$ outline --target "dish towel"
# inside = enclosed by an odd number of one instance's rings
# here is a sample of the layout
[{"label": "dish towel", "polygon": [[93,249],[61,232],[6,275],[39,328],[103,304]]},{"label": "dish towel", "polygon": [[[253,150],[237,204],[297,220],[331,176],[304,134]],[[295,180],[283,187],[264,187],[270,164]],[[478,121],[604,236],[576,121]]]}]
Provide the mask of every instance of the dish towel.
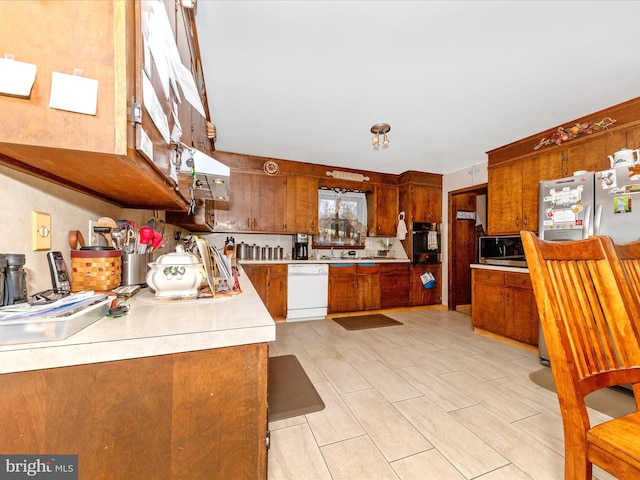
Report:
[{"label": "dish towel", "polygon": [[428,233],[427,244],[427,249],[430,250],[437,250],[438,248],[438,243],[437,232],[433,231],[429,231]]},{"label": "dish towel", "polygon": [[398,216],[398,222],[396,238],[400,240],[404,240],[406,237],[407,232],[407,228],[404,220],[405,216],[405,212],[403,210]]}]

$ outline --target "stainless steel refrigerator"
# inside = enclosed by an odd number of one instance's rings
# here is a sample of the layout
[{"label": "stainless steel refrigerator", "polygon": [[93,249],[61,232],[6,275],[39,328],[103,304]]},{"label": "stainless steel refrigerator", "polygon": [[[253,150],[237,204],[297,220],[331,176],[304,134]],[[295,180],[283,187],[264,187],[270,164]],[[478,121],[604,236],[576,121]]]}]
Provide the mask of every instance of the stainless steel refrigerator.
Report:
[{"label": "stainless steel refrigerator", "polygon": [[555,241],[565,241],[586,238],[593,233],[593,224],[595,203],[594,186],[594,172],[586,172],[581,174],[565,178],[539,182],[539,237],[544,240]]},{"label": "stainless steel refrigerator", "polygon": [[635,173],[633,167],[624,166],[595,173],[595,204],[593,228],[593,234],[610,236],[617,243],[623,243],[640,239],[640,175]]},{"label": "stainless steel refrigerator", "polygon": [[[629,242],[640,238],[640,175],[635,174],[627,165],[599,172],[586,172],[566,178],[540,182],[539,189],[540,200],[539,217],[539,238],[551,241],[565,241],[586,238],[590,235],[608,235],[617,243]],[[542,363],[548,365],[548,354],[541,329],[539,335],[539,356]]]}]

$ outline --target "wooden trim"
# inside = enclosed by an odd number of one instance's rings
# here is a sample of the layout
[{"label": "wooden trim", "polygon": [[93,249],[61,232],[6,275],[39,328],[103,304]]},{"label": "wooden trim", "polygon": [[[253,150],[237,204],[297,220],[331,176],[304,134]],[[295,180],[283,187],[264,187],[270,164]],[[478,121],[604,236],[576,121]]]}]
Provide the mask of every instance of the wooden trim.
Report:
[{"label": "wooden trim", "polygon": [[[640,118],[640,96],[628,101],[582,117],[543,131],[525,138],[488,151],[489,159],[489,164],[501,162],[517,157],[521,157],[528,154],[538,154],[556,148],[565,148],[569,144],[574,145],[618,129],[627,127],[635,123],[638,123]],[[610,117],[616,120],[614,127],[588,135],[559,146],[547,147],[543,147],[537,151],[533,148],[539,143],[541,139],[550,137],[560,127],[595,121],[599,121],[606,117]]]},{"label": "wooden trim", "polygon": [[[364,191],[372,190],[372,185],[397,186],[401,183],[411,183],[429,185],[436,187],[442,187],[442,175],[427,172],[409,171],[399,175],[347,168],[331,165],[314,164],[298,161],[220,151],[215,152],[215,158],[234,170],[246,172],[262,173],[264,164],[268,159],[277,162],[279,167],[279,175],[297,175],[317,178],[320,186],[346,186]],[[335,170],[359,173],[370,178],[369,182],[361,182],[346,180],[339,180],[326,175],[326,171]]]}]

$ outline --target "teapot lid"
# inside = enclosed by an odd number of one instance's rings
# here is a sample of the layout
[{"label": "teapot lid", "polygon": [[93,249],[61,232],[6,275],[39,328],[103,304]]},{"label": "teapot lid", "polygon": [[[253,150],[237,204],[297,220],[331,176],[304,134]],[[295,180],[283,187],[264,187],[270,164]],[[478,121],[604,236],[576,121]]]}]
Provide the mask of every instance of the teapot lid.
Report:
[{"label": "teapot lid", "polygon": [[184,247],[181,245],[176,245],[176,251],[165,254],[158,257],[155,263],[163,265],[180,265],[197,264],[201,263],[199,258],[195,255],[184,251]]}]

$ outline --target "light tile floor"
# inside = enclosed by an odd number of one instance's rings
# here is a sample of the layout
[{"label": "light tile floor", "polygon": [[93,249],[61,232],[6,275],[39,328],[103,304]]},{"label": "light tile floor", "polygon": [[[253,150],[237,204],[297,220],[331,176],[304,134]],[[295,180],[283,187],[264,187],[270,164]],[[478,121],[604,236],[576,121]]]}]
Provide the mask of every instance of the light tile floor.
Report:
[{"label": "light tile floor", "polygon": [[[404,325],[349,332],[331,320],[277,324],[277,341],[270,343],[270,356],[295,354],[326,404],[323,411],[270,423],[271,445],[268,455],[268,476],[270,480],[287,479],[307,480],[324,479],[368,480],[373,479],[511,480],[530,479],[549,480],[562,479],[564,462],[562,425],[556,395],[532,382],[528,374],[542,368],[535,352],[474,333],[468,315],[439,308],[386,313]],[[590,409],[593,424],[606,420],[606,415]],[[596,468],[593,477],[604,480],[614,478]]]}]

